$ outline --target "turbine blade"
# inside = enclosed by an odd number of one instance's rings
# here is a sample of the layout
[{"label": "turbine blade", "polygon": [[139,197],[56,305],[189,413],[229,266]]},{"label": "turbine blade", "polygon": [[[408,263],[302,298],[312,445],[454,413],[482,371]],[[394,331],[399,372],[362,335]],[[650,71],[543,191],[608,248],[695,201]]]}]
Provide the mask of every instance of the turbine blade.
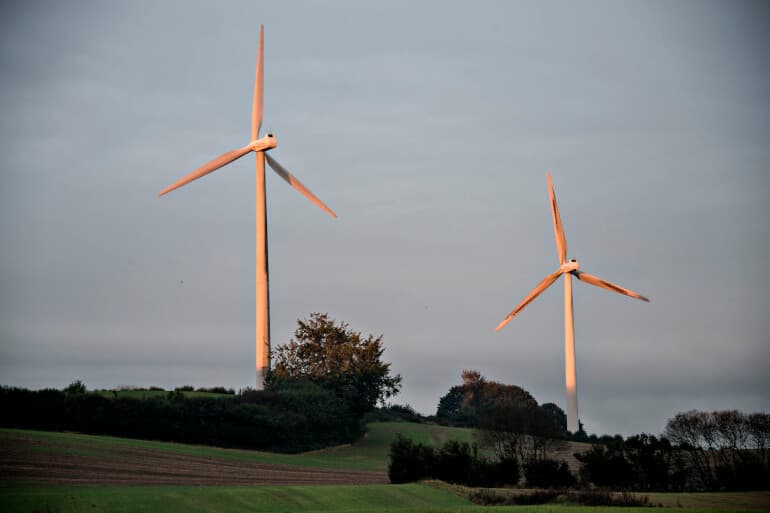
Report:
[{"label": "turbine blade", "polygon": [[647,302],[651,301],[648,298],[628,289],[626,289],[617,285],[601,279],[597,277],[578,270],[572,272],[578,279],[592,285],[622,294],[634,298]]},{"label": "turbine blade", "polygon": [[295,177],[279,163],[273,158],[269,154],[265,153],[266,160],[270,167],[283,179],[312,202],[336,219],[337,215],[308,189]]},{"label": "turbine blade", "polygon": [[257,139],[261,125],[263,114],[263,52],[264,26],[260,25],[260,33],[258,53],[253,103],[251,134],[252,141]]},{"label": "turbine blade", "polygon": [[522,301],[514,310],[509,313],[507,317],[500,322],[495,331],[498,331],[504,327],[512,318],[550,286],[560,275],[562,271],[558,270],[544,278]]},{"label": "turbine blade", "polygon": [[216,158],[200,167],[188,175],[161,191],[158,195],[161,196],[188,183],[197,179],[235,160],[252,151],[251,146],[246,146],[242,148],[230,151]]},{"label": "turbine blade", "polygon": [[564,264],[566,261],[567,249],[567,243],[562,222],[560,216],[550,173],[548,173],[547,177],[553,222],[557,249],[559,256],[560,264]]}]

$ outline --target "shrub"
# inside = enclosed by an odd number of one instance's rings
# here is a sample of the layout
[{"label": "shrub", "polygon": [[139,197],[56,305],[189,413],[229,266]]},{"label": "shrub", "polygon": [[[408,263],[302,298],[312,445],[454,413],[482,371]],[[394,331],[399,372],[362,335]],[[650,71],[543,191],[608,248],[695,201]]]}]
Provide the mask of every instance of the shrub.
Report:
[{"label": "shrub", "polygon": [[87,390],[85,385],[78,379],[67,386],[64,390],[65,393],[70,394],[81,394],[86,393]]},{"label": "shrub", "polygon": [[518,462],[514,460],[492,461],[478,457],[476,446],[470,447],[467,443],[450,440],[437,449],[413,441],[398,433],[391,446],[388,473],[392,483],[405,483],[427,478],[434,478],[453,483],[474,486],[500,486],[517,484],[520,476]]},{"label": "shrub", "polygon": [[445,443],[437,452],[435,459],[436,467],[432,477],[436,477],[444,481],[452,483],[468,483],[473,462],[473,457],[468,443],[451,440]]},{"label": "shrub", "polygon": [[576,481],[565,462],[546,458],[538,460],[531,460],[524,464],[524,472],[528,486],[543,488],[565,488],[574,485]]},{"label": "shrub", "polygon": [[468,481],[466,484],[470,486],[477,486],[500,487],[508,485],[517,485],[520,479],[520,467],[517,460],[513,459],[493,460],[492,461],[482,458],[475,458],[472,467]]},{"label": "shrub", "polygon": [[18,388],[0,387],[0,427],[52,430],[71,430],[85,433],[268,450],[283,452],[305,451],[354,441],[364,432],[360,420],[351,414],[348,404],[329,390],[310,384],[281,387],[262,392],[247,392],[240,396],[208,397],[187,397],[179,390],[147,397],[104,397],[98,393],[72,393],[55,390],[32,391]]},{"label": "shrub", "polygon": [[406,483],[416,481],[424,478],[431,477],[435,468],[435,455],[432,447],[426,446],[413,442],[399,433],[391,444],[390,451],[390,462],[388,468],[388,474],[389,478],[392,483]]},{"label": "shrub", "polygon": [[424,418],[409,405],[390,404],[382,407],[378,407],[367,413],[363,419],[367,422],[388,422],[393,421],[418,422],[423,422]]}]

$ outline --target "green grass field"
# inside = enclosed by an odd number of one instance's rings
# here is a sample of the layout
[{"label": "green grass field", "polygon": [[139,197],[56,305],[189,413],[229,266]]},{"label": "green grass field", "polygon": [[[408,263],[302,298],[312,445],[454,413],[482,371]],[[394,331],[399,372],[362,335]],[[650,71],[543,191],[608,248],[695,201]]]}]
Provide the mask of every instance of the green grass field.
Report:
[{"label": "green grass field", "polygon": [[[0,511],[20,513],[74,513],[78,512],[109,513],[161,512],[166,513],[252,513],[275,512],[298,513],[331,512],[357,512],[446,513],[485,512],[593,513],[610,512],[640,513],[652,511],[648,508],[617,508],[550,505],[494,507],[476,506],[452,493],[424,484],[402,485],[294,486],[232,487],[118,486],[50,486],[8,485],[0,486]],[[757,510],[725,506],[717,508],[656,508],[652,510],[663,513],[687,513],[756,512]]]},{"label": "green grass field", "polygon": [[[38,513],[47,512],[203,512],[256,512],[275,511],[305,513],[333,511],[389,512],[543,512],[593,513],[607,511],[640,513],[650,508],[595,508],[561,505],[486,507],[470,504],[461,489],[447,485],[420,484],[400,485],[252,486],[110,486],[40,484],[3,481],[0,471],[0,512]],[[214,458],[316,467],[383,470],[387,467],[389,441],[399,432],[422,443],[439,444],[452,438],[473,442],[471,430],[430,425],[382,422],[370,424],[367,436],[355,444],[295,455],[289,455],[77,434],[10,430],[0,430],[0,435],[21,434],[44,443],[32,446],[31,450],[108,457],[119,447],[132,447]],[[672,512],[770,511],[770,492],[753,493],[683,494],[647,494],[651,502],[666,506],[653,511]]]},{"label": "green grass field", "polygon": [[471,504],[456,495],[424,485],[412,484],[406,485],[310,486],[214,487],[135,486],[131,487],[109,486],[102,487],[82,486],[19,486],[8,489],[0,488],[0,511],[26,513],[41,512],[109,512],[113,513],[130,512],[201,512],[254,513],[269,512],[390,511],[453,511]]},{"label": "green grass field", "polygon": [[[386,470],[390,443],[397,433],[401,433],[417,441],[437,445],[453,438],[469,442],[473,441],[472,430],[403,422],[379,422],[369,424],[367,436],[352,445],[341,446],[300,454],[283,454],[162,442],[70,433],[0,429],[0,433],[22,433],[33,436],[42,441],[55,442],[57,451],[88,453],[95,456],[108,452],[112,447],[119,445],[174,452],[183,454],[268,463],[333,468],[345,468],[369,470]],[[53,450],[49,447],[41,447],[40,450]]]}]

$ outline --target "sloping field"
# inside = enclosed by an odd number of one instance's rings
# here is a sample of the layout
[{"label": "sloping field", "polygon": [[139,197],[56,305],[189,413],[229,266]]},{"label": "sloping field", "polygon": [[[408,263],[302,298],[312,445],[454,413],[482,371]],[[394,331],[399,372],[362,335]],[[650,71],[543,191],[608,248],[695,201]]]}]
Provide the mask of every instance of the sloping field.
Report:
[{"label": "sloping field", "polygon": [[398,432],[421,442],[437,445],[453,438],[472,442],[472,432],[466,429],[408,423],[370,423],[367,435],[355,444],[295,455],[271,453],[80,434],[0,429],[0,480],[34,481],[63,484],[135,484],[204,485],[337,484],[386,483],[389,444]]},{"label": "sloping field", "polygon": [[[471,429],[401,422],[369,423],[367,435],[354,444],[294,455],[263,452],[69,433],[0,429],[0,480],[17,479],[33,479],[61,483],[206,484],[236,485],[249,484],[386,483],[389,447],[396,434],[400,433],[418,442],[439,446],[450,438],[471,443],[475,440]],[[572,444],[559,451],[558,456],[566,459],[574,467],[577,463],[571,454],[586,444]]]},{"label": "sloping field", "polygon": [[0,469],[4,449],[15,448],[15,452],[25,451],[111,458],[117,450],[142,449],[192,456],[282,465],[386,471],[390,443],[398,432],[419,442],[438,445],[450,439],[473,442],[472,430],[402,422],[381,422],[368,424],[368,433],[355,444],[335,447],[301,454],[282,454],[248,450],[226,449],[213,447],[81,434],[23,430],[0,429]]},{"label": "sloping field", "polygon": [[335,462],[341,466],[386,471],[389,459],[389,451],[392,440],[400,433],[416,442],[438,446],[451,439],[472,443],[474,439],[473,431],[469,429],[403,422],[379,422],[368,424],[366,436],[354,444],[324,449],[303,454],[303,456],[319,461]]},{"label": "sloping field", "polygon": [[11,430],[2,430],[0,434],[0,481],[15,482],[31,481],[54,484],[131,484],[195,485],[360,484],[388,483],[387,475],[383,471],[311,466],[297,457],[304,465],[271,462],[273,455],[177,444],[167,444],[82,435]]},{"label": "sloping field", "polygon": [[[522,512],[526,511],[582,513],[604,511],[632,513],[650,510],[641,508],[593,508],[561,505],[490,507],[473,506],[450,486],[438,488],[422,484],[400,485],[370,484],[388,482],[385,472],[388,444],[397,431],[424,443],[437,444],[451,438],[472,441],[470,430],[402,423],[377,423],[371,425],[368,437],[353,445],[297,455],[286,455],[86,435],[15,430],[0,430],[0,512],[151,512],[254,512],[277,511],[310,513],[332,511],[391,512]],[[742,511],[752,508],[769,511],[770,492],[733,494],[650,494],[651,501],[669,506],[655,511],[695,512]]]}]

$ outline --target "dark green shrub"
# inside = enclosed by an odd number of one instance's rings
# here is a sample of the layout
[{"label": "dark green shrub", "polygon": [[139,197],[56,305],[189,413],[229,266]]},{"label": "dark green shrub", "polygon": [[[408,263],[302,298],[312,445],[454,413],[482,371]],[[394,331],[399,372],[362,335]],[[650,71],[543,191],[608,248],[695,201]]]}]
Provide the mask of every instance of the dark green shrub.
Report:
[{"label": "dark green shrub", "polygon": [[435,466],[435,456],[433,448],[428,446],[413,442],[399,433],[391,444],[390,449],[390,460],[388,468],[388,474],[389,478],[392,483],[405,483],[417,481],[424,478],[433,477]]},{"label": "dark green shrub", "polygon": [[451,483],[468,483],[473,464],[473,456],[469,444],[450,439],[437,452],[435,458],[436,467],[432,477]]},{"label": "dark green shrub", "polygon": [[566,488],[574,485],[576,481],[575,477],[570,472],[566,462],[546,458],[538,460],[531,460],[524,464],[524,472],[526,480],[528,486],[542,488]]}]

